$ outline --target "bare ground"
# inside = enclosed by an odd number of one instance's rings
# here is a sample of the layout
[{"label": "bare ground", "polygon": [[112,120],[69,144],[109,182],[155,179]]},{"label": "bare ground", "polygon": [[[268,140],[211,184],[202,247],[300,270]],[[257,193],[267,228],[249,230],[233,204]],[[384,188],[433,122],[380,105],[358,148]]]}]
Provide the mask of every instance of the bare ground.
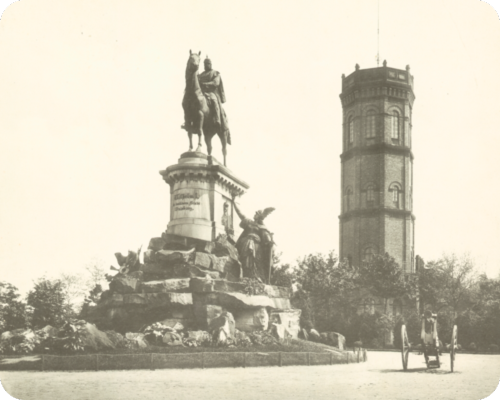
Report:
[{"label": "bare ground", "polygon": [[[155,370],[80,372],[24,372],[6,371],[0,373],[1,383],[10,395],[18,399],[28,400],[32,399],[43,400],[65,399],[78,400],[91,399],[95,400],[162,399],[236,399],[281,399],[368,399],[477,400],[486,398],[491,395],[490,399],[500,400],[500,386],[492,396],[500,381],[500,355],[458,355],[455,366],[456,372],[450,374],[448,354],[443,354],[441,369],[426,370],[423,358],[415,353],[410,354],[409,371],[402,371],[400,354],[393,352],[373,352],[368,354],[368,362],[359,364],[339,364],[331,366],[250,368],[227,369]],[[0,389],[0,399],[9,399],[8,395]]]}]

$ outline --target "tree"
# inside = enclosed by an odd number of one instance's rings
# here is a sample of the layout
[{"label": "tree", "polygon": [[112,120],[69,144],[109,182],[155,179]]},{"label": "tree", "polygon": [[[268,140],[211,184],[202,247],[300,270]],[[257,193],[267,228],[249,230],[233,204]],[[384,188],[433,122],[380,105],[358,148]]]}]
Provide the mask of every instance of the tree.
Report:
[{"label": "tree", "polygon": [[35,328],[41,328],[47,325],[51,325],[55,327],[60,327],[64,322],[68,318],[72,315],[72,311],[67,302],[64,285],[61,280],[50,280],[44,277],[35,282],[34,289],[28,293],[28,303],[33,309],[32,323]]},{"label": "tree", "polygon": [[384,299],[384,313],[388,312],[387,307],[388,299],[395,298],[400,298],[407,295],[411,298],[415,295],[416,289],[416,283],[412,277],[406,274],[403,270],[397,263],[394,258],[387,253],[383,255],[374,254],[370,261],[362,262],[359,268],[360,281],[363,287],[370,291],[374,295]]},{"label": "tree", "polygon": [[86,292],[90,291],[99,285],[103,286],[106,282],[106,269],[103,267],[104,263],[101,259],[94,258],[86,265],[85,269],[87,273],[86,275],[87,277],[85,281],[86,288]]},{"label": "tree", "polygon": [[478,275],[471,259],[467,256],[458,257],[454,254],[451,255],[446,255],[442,258],[436,261],[429,262],[426,269],[420,270],[418,278],[420,295],[424,304],[432,307],[435,312],[444,311],[451,311],[456,319],[459,313],[470,309],[474,306],[473,291],[478,279]]},{"label": "tree", "polygon": [[102,287],[106,280],[105,276],[106,272],[102,265],[102,261],[93,258],[85,267],[85,274],[69,274],[65,273],[61,274],[60,279],[63,285],[63,289],[65,296],[65,306],[72,309],[76,314],[80,313],[85,302],[87,294],[97,288],[95,287],[100,287],[100,291],[102,291]]},{"label": "tree", "polygon": [[312,311],[311,321],[321,330],[335,330],[341,333],[345,331],[350,322],[350,318],[356,313],[357,304],[359,300],[357,297],[359,284],[358,271],[347,263],[339,263],[338,258],[331,251],[328,255],[316,254],[311,254],[298,261],[298,265],[295,270],[297,286],[300,292],[306,292],[310,298],[310,307]]},{"label": "tree", "polygon": [[0,282],[0,332],[7,331],[23,327],[26,325],[26,304],[20,300],[20,295],[17,288],[9,283],[5,282]]},{"label": "tree", "polygon": [[473,309],[469,314],[473,314],[474,320],[472,321],[470,330],[472,334],[469,343],[465,342],[466,345],[470,344],[470,341],[479,342],[484,348],[493,344],[500,345],[500,279],[490,279],[485,275],[481,275],[478,280],[475,295],[476,303]]},{"label": "tree", "polygon": [[271,277],[271,284],[274,285],[284,287],[291,288],[296,279],[296,275],[293,269],[289,264],[281,264],[281,257],[282,253],[280,252],[278,253],[273,253],[273,269]]},{"label": "tree", "polygon": [[64,293],[65,307],[74,310],[75,312],[79,312],[81,308],[84,297],[86,293],[86,286],[82,276],[80,275],[74,275],[62,273],[60,277],[60,280],[62,284],[62,289]]}]

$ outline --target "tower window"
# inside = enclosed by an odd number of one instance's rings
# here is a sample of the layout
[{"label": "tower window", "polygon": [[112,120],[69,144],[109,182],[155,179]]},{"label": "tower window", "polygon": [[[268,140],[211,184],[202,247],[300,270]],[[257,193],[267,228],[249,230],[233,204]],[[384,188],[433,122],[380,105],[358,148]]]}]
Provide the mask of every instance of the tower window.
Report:
[{"label": "tower window", "polygon": [[394,111],[392,117],[392,121],[391,138],[396,140],[399,139],[400,129],[399,113],[396,111]]},{"label": "tower window", "polygon": [[371,262],[372,261],[374,257],[375,251],[374,247],[370,246],[366,248],[365,248],[363,256],[363,261],[367,262]]},{"label": "tower window", "polygon": [[366,119],[366,137],[368,138],[372,138],[376,136],[376,116],[374,111],[370,110],[367,114]]},{"label": "tower window", "polygon": [[375,185],[371,184],[367,186],[366,191],[366,195],[367,207],[373,207],[375,199],[375,193],[374,186]]},{"label": "tower window", "polygon": [[399,199],[400,196],[399,193],[400,192],[398,187],[394,186],[392,189],[392,191],[393,203],[396,208],[400,208]]},{"label": "tower window", "polygon": [[392,194],[392,202],[394,207],[397,208],[401,208],[401,198],[402,190],[400,184],[396,182],[394,182],[390,184],[389,188],[389,192],[393,193]]},{"label": "tower window", "polygon": [[345,211],[350,211],[352,206],[352,190],[351,188],[347,188],[345,194]]},{"label": "tower window", "polygon": [[349,144],[352,144],[354,140],[354,123],[352,115],[349,119],[348,126],[348,138]]}]

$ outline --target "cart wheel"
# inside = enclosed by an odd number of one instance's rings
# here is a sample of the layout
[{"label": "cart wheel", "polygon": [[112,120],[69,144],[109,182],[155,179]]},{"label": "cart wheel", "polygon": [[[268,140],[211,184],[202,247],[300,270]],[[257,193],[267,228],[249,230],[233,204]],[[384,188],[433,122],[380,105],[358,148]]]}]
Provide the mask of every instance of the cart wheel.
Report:
[{"label": "cart wheel", "polygon": [[401,350],[403,367],[406,372],[408,365],[408,360],[410,349],[410,345],[407,334],[405,325],[402,325],[401,330]]},{"label": "cart wheel", "polygon": [[457,327],[458,326],[454,325],[452,333],[452,336],[450,344],[450,362],[451,372],[455,371],[454,370],[455,351],[458,345],[457,340]]}]

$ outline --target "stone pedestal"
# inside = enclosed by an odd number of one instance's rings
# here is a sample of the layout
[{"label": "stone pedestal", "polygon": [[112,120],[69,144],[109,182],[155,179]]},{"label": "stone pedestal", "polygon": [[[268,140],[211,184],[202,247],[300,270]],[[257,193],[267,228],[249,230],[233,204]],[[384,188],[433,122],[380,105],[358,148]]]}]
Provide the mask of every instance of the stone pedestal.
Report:
[{"label": "stone pedestal", "polygon": [[160,172],[164,180],[170,185],[170,221],[167,227],[167,233],[180,236],[209,241],[214,241],[218,235],[234,231],[234,212],[230,194],[242,195],[250,186],[237,177],[227,168],[222,165],[214,158],[198,152],[187,152],[182,154],[177,164],[171,166]]}]

